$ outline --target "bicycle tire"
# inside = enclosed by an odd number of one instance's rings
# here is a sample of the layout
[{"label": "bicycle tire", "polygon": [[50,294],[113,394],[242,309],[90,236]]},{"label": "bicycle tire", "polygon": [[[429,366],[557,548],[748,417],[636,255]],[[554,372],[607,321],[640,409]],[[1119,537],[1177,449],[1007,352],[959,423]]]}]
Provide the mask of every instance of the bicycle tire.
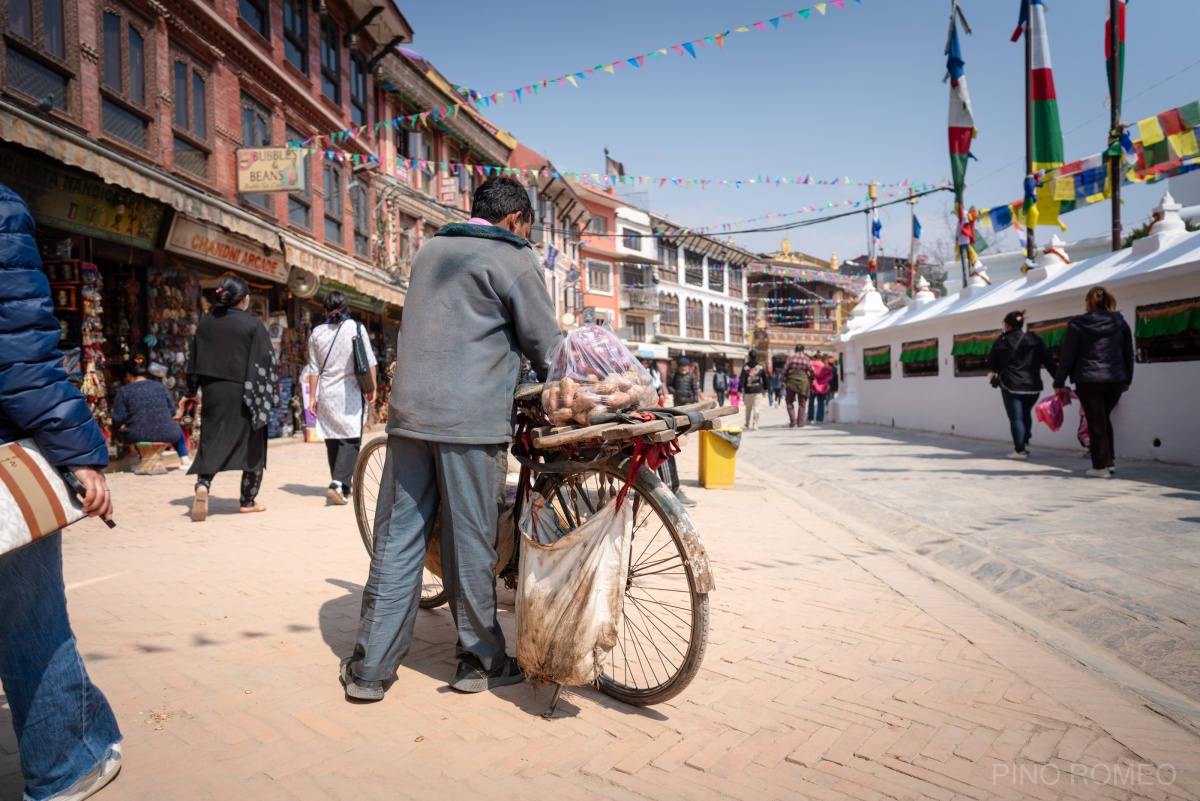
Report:
[{"label": "bicycle tire", "polygon": [[[383,474],[388,437],[374,438],[361,448],[354,470],[352,499],[359,533],[369,556],[373,558],[375,545],[374,528],[377,497],[380,480]],[[443,605],[448,597],[440,578],[425,568],[422,580],[422,592],[419,604],[421,608],[432,609]]]},{"label": "bicycle tire", "polygon": [[[641,706],[663,703],[684,691],[698,672],[706,650],[710,617],[708,593],[699,593],[679,529],[671,520],[686,517],[686,513],[670,491],[653,471],[643,467],[635,478],[625,502],[635,504],[634,535],[620,637],[596,683],[601,692],[625,703]],[[686,650],[681,650],[676,642],[669,643],[680,656],[677,664],[667,665],[659,660],[665,674],[660,678],[646,647],[636,634],[654,629],[661,635],[665,628],[676,627],[685,620],[674,610],[685,610],[682,605],[665,607],[667,616],[676,618],[676,624],[646,609],[654,602],[644,594],[651,592],[687,592],[690,603],[686,610],[689,614],[687,637],[675,632],[675,639],[686,643]],[[566,503],[559,491],[578,476],[545,475],[535,483],[535,489],[560,511]],[[627,477],[628,463],[626,458],[618,464],[606,463],[600,469],[578,475],[602,474],[611,487],[619,488]],[[646,545],[639,550],[640,519],[656,518],[661,527],[650,534]],[[670,557],[661,557],[665,544],[646,554],[654,546],[660,530],[665,531],[675,551]],[[647,577],[672,575],[671,587],[650,587]],[[637,681],[638,670],[631,670],[628,662],[632,653],[642,676],[642,682]],[[655,643],[648,643],[662,658],[663,652]],[[641,505],[648,511],[645,518],[639,515]],[[580,511],[577,503],[569,511]],[[651,669],[653,680],[645,671]]]}]

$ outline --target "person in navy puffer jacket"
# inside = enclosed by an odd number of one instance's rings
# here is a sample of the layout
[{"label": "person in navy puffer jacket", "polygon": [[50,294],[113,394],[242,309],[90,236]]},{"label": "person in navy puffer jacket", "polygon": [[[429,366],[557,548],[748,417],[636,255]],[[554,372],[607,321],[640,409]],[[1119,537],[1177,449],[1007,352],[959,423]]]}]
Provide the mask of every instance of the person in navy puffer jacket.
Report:
[{"label": "person in navy puffer jacket", "polygon": [[[64,798],[85,798],[110,782],[120,768],[120,730],[107,700],[87,677],[68,619],[62,569],[62,535],[60,531],[0,557],[0,680],[12,714],[25,782],[24,798],[34,801]],[[112,517],[111,498],[101,472],[108,462],[107,444],[82,395],[66,378],[59,349],[60,327],[53,314],[49,285],[35,244],[33,219],[23,200],[0,183],[0,443],[32,437],[49,462],[72,470],[87,490],[82,506],[89,516]]]}]

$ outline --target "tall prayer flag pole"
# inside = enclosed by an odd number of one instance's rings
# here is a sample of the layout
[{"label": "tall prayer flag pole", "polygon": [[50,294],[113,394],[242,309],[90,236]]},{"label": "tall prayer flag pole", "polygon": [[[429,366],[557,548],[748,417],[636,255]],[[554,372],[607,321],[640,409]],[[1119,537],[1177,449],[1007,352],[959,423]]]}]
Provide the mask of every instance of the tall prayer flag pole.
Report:
[{"label": "tall prayer flag pole", "polygon": [[[968,161],[971,157],[970,150],[971,143],[976,134],[973,112],[967,87],[963,60],[959,44],[957,23],[960,19],[966,32],[971,33],[970,28],[956,0],[951,0],[950,28],[945,53],[947,57],[947,76],[950,82],[950,94],[948,128],[952,175],[955,198],[955,208],[959,229],[956,233],[956,240],[960,235],[965,219],[965,207],[963,203],[963,194],[965,187],[965,177]],[[962,284],[966,287],[968,266],[962,254]]]},{"label": "tall prayer flag pole", "polygon": [[1120,145],[1121,135],[1121,109],[1125,47],[1126,7],[1125,0],[1110,0],[1109,16],[1106,28],[1106,55],[1110,93],[1110,148],[1115,151],[1109,158],[1109,181],[1111,188],[1112,248],[1114,252],[1120,250],[1122,245],[1122,234],[1120,201],[1121,179],[1123,172],[1123,156]]}]

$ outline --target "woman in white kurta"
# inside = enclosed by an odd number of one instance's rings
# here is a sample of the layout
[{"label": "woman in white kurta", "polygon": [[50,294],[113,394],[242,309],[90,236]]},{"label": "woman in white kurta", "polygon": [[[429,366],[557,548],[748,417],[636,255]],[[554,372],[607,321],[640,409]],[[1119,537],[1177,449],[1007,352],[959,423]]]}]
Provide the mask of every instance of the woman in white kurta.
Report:
[{"label": "woman in white kurta", "polygon": [[352,478],[361,443],[361,436],[367,407],[374,399],[374,392],[364,398],[354,372],[353,339],[357,336],[363,338],[373,384],[375,379],[376,359],[364,326],[348,317],[348,300],[342,292],[334,291],[326,295],[323,302],[327,316],[326,322],[315,328],[309,338],[310,410],[317,419],[317,432],[325,440],[332,481],[327,492],[330,502],[339,505],[345,505],[353,489]]}]

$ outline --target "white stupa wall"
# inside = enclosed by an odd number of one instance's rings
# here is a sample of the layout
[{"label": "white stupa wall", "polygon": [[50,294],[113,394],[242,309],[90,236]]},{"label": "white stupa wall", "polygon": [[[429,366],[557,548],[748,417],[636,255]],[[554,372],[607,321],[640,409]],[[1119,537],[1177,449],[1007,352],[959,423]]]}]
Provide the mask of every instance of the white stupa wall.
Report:
[{"label": "white stupa wall", "polygon": [[[1002,328],[1002,318],[1010,311],[1023,308],[1030,323],[1083,314],[1085,292],[1098,283],[1111,289],[1128,324],[1135,328],[1137,306],[1200,296],[1200,234],[1169,233],[1137,242],[1135,248],[1069,265],[1049,261],[1026,277],[990,287],[973,286],[949,297],[895,309],[843,337],[843,353],[849,369],[852,359],[855,376],[852,413],[839,417],[841,422],[860,422],[995,440],[999,454],[1011,448],[1011,437],[999,390],[991,387],[986,376],[956,377],[952,352],[954,335]],[[1200,464],[1200,360],[1135,365],[1134,382],[1113,414],[1117,457]],[[937,337],[939,344],[939,375],[905,378],[899,359],[902,343]],[[1077,403],[1068,408],[1064,425],[1057,433],[1035,420],[1032,447],[1080,448],[1075,440],[1079,413]],[[893,376],[889,379],[865,379],[861,362],[864,349],[890,344]],[[1052,377],[1043,370],[1046,395],[1050,392]]]}]

